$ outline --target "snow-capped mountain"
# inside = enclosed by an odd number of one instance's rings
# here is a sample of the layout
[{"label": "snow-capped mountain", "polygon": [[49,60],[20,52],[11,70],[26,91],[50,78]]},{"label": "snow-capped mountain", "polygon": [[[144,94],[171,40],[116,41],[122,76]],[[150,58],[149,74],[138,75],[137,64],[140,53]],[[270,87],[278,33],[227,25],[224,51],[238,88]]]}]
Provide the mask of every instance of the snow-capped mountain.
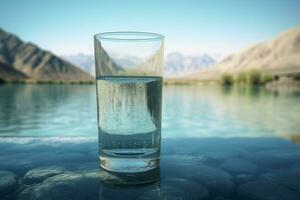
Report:
[{"label": "snow-capped mountain", "polygon": [[186,56],[178,52],[173,52],[169,54],[168,54],[166,58],[164,70],[165,74],[171,76],[178,76],[190,74],[197,71],[204,69],[206,69],[217,63],[221,58],[220,56],[216,55],[203,54],[196,56]]},{"label": "snow-capped mountain", "polygon": [[[167,55],[165,61],[164,72],[165,76],[182,76],[193,73],[200,70],[209,68],[216,63],[221,60],[222,56],[215,54],[203,54],[196,56],[186,56],[179,52],[172,52]],[[80,67],[84,70],[88,72],[92,75],[95,75],[94,64],[94,56],[86,54],[77,54],[73,55],[63,55],[62,57],[76,65]],[[127,61],[123,59],[118,59],[116,64],[125,65],[129,65],[133,61]]]},{"label": "snow-capped mountain", "polygon": [[94,59],[94,55],[84,54],[80,53],[78,54],[66,55],[62,55],[61,57],[70,62],[74,64],[89,73],[89,74],[94,76],[95,74]]}]

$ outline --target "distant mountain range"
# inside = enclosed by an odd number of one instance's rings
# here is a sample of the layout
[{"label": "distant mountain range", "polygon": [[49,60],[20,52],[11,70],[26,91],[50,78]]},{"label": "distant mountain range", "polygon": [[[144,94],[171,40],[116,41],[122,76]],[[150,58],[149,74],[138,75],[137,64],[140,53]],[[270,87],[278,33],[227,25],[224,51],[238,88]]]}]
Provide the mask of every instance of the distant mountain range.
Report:
[{"label": "distant mountain range", "polygon": [[[173,76],[184,76],[198,71],[203,69],[207,69],[218,62],[222,56],[218,55],[202,54],[198,56],[186,56],[181,53],[177,52],[173,52],[168,54],[165,61],[164,72],[165,75],[170,77]],[[92,75],[95,75],[94,62],[94,55],[83,54],[79,54],[69,55],[62,55],[63,58],[76,65],[80,67],[84,70],[88,72]],[[117,62],[121,66],[135,64],[131,62],[120,58]]]},{"label": "distant mountain range", "polygon": [[300,25],[298,27],[291,29],[268,41],[263,42],[241,51],[226,58],[214,66],[209,69],[201,71],[189,77],[195,79],[216,79],[222,74],[226,73],[231,74],[235,74],[239,72],[244,71],[251,69],[257,69],[267,73],[274,74],[291,74],[300,73]]},{"label": "distant mountain range", "polygon": [[207,69],[211,67],[215,64],[220,60],[221,56],[207,54],[203,54],[196,56],[186,56],[181,53],[177,52],[174,52],[167,55],[164,68],[166,75],[171,76],[183,76],[194,73],[200,70]]},{"label": "distant mountain range", "polygon": [[84,71],[78,68],[74,65],[69,62],[64,60],[48,51],[43,50],[34,44],[29,42],[24,42],[16,36],[1,29],[0,30],[0,81],[22,80],[27,79],[46,81],[52,80],[57,81],[90,81],[94,78]]},{"label": "distant mountain range", "polygon": [[79,54],[62,55],[60,56],[64,59],[72,63],[77,66],[78,66],[82,69],[87,72],[91,75],[94,76],[95,74],[95,66],[94,55],[85,54],[81,53],[77,53]]},{"label": "distant mountain range", "polygon": [[[196,56],[186,56],[178,52],[173,52],[167,55],[165,60],[164,73],[166,77],[181,77],[185,79],[216,80],[224,73],[235,74],[241,71],[252,69],[258,69],[264,72],[275,74],[278,73],[300,73],[300,26],[287,31],[275,38],[258,44],[227,57],[220,62],[221,56],[217,56],[212,54],[203,54]],[[34,44],[28,42],[24,42],[16,36],[0,29],[0,81],[29,79],[38,80],[86,81],[94,80],[94,56],[85,54],[67,55],[61,56],[65,59],[63,59],[47,51],[41,49]],[[107,54],[104,60],[98,61],[107,64],[111,64],[110,69],[115,70],[120,68],[120,66],[133,65],[141,61],[132,58],[128,60],[122,58],[113,60],[117,63],[112,62]]]}]

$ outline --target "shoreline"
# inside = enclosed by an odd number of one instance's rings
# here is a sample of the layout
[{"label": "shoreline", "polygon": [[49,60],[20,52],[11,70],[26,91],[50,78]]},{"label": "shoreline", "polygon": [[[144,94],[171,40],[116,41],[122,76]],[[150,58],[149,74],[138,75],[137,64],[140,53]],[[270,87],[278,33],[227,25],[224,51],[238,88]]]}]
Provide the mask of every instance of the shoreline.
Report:
[{"label": "shoreline", "polygon": [[[171,79],[164,79],[163,81],[163,85],[172,85],[181,86],[179,85],[188,86],[200,85],[207,86],[227,86],[229,87],[237,85],[240,86],[252,86],[265,87],[270,89],[278,88],[276,89],[285,88],[295,88],[300,89],[300,80],[293,80],[289,78],[284,78],[277,80],[272,81],[265,84],[257,84],[253,85],[244,83],[234,83],[229,85],[225,85],[219,80],[208,80],[186,79],[175,79],[169,78]],[[77,81],[67,80],[69,81],[61,80],[37,80],[29,79],[27,80],[2,80],[0,81],[0,85],[11,84],[42,84],[40,85],[47,84],[62,84],[71,85],[75,84],[84,85],[89,85],[96,84],[96,80],[87,81],[79,80],[81,81]]]}]

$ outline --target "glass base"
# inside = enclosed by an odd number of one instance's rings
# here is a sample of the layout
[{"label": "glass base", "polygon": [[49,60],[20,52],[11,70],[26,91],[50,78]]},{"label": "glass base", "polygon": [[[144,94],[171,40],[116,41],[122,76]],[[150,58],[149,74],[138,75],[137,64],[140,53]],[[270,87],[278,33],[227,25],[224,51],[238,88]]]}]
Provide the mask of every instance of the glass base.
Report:
[{"label": "glass base", "polygon": [[159,167],[160,159],[158,158],[116,158],[100,156],[100,167],[107,171],[121,173],[132,173],[145,172],[156,168]]}]

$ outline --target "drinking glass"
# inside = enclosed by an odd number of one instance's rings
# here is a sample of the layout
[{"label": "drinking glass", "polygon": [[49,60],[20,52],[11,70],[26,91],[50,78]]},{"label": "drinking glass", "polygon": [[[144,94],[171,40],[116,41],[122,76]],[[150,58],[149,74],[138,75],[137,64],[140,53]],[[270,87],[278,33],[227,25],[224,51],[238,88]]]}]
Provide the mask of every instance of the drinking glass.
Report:
[{"label": "drinking glass", "polygon": [[95,56],[98,120],[98,137],[100,165],[103,169],[114,172],[129,173],[143,172],[154,169],[159,166],[160,156],[161,132],[162,83],[163,69],[164,37],[160,34],[144,32],[106,32],[94,35],[94,44]]}]

